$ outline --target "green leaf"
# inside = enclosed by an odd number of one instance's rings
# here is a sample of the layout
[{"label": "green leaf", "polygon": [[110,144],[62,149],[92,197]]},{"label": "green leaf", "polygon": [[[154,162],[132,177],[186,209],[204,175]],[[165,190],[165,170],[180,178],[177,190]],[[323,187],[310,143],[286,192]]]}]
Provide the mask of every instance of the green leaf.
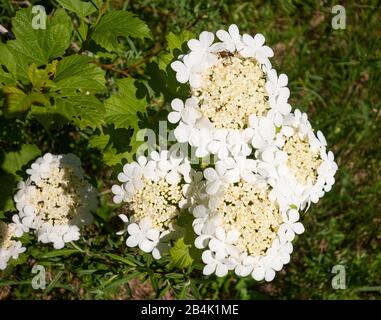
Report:
[{"label": "green leaf", "polygon": [[170,250],[170,254],[172,258],[172,266],[182,269],[183,269],[191,265],[193,261],[192,257],[190,256],[189,249],[192,246],[184,244],[184,238],[179,238],[175,243],[173,247]]},{"label": "green leaf", "polygon": [[12,20],[13,29],[12,30],[17,40],[8,41],[7,44],[11,50],[24,60],[25,64],[35,63],[39,66],[47,63],[53,59],[62,56],[70,44],[73,28],[70,17],[66,13],[64,9],[58,9],[46,22],[46,29],[34,29],[32,26],[33,15],[30,8],[17,11],[16,15]]},{"label": "green leaf", "polygon": [[94,135],[90,137],[89,142],[89,146],[93,148],[96,148],[101,150],[105,149],[110,139],[110,135],[101,134],[99,135]]},{"label": "green leaf", "polygon": [[14,53],[10,48],[4,44],[0,43],[0,83],[3,85],[11,84],[15,84],[19,77],[22,72],[20,70],[24,69],[24,64],[20,60],[20,65],[18,65],[18,61],[17,57]]},{"label": "green leaf", "polygon": [[84,18],[90,15],[96,11],[98,10],[89,2],[87,2],[76,0],[57,0],[58,3],[63,7],[69,11],[76,13],[79,17]]},{"label": "green leaf", "polygon": [[105,254],[111,259],[122,263],[131,266],[137,266],[137,263],[136,265],[135,261],[129,259],[121,256],[110,253]]},{"label": "green leaf", "polygon": [[177,35],[170,33],[166,36],[168,50],[160,54],[150,63],[146,66],[145,73],[149,79],[148,84],[157,95],[164,95],[165,100],[169,101],[175,98],[185,98],[189,96],[189,87],[183,84],[179,84],[176,78],[176,74],[170,67],[170,63],[186,50],[186,42],[193,37],[191,32],[185,30]]},{"label": "green leaf", "polygon": [[59,279],[61,278],[64,273],[64,271],[58,271],[54,278],[53,279],[49,284],[44,293],[47,294],[53,289],[55,288],[58,283]]},{"label": "green leaf", "polygon": [[14,175],[10,174],[0,174],[0,180],[2,185],[7,186],[7,187],[0,188],[0,218],[1,216],[1,212],[5,212],[15,210],[13,201],[14,189],[16,186],[16,180]]},{"label": "green leaf", "polygon": [[91,62],[92,58],[76,54],[64,58],[57,64],[57,72],[54,78],[55,85],[54,89],[59,90],[61,94],[65,95],[66,94],[70,95],[74,93],[82,92],[88,95],[90,94],[99,93],[105,90],[105,73],[102,69]]},{"label": "green leaf", "polygon": [[144,114],[146,111],[145,107],[146,105],[146,99],[137,99],[136,94],[137,89],[134,84],[134,80],[130,78],[125,78],[116,81],[116,84],[119,90],[115,93],[111,94],[110,98],[105,101],[106,117],[106,122],[110,124],[114,124],[115,128],[132,128],[136,130],[140,129],[139,128],[138,121],[139,120],[138,115],[139,113]]},{"label": "green leaf", "polygon": [[4,91],[6,97],[5,104],[5,115],[8,117],[13,117],[25,112],[33,105],[37,104],[50,104],[46,97],[42,94],[38,92],[32,92],[27,94],[18,88],[13,86],[8,86],[3,88],[3,93]]},{"label": "green leaf", "polygon": [[121,164],[124,159],[131,161],[132,159],[134,149],[132,145],[134,136],[130,138],[131,134],[131,130],[123,129],[114,129],[113,126],[109,126],[104,128],[102,133],[98,135],[93,135],[89,140],[89,145],[102,151],[102,155],[104,163],[109,166],[114,166],[118,164]]},{"label": "green leaf", "polygon": [[81,129],[88,127],[93,128],[100,127],[104,122],[104,108],[103,104],[94,94],[105,92],[106,88],[105,83],[105,72],[99,67],[92,63],[92,58],[75,54],[64,58],[57,64],[53,82],[49,82],[48,88],[49,90],[46,95],[51,103],[43,108],[35,107],[32,108],[30,115],[35,118],[48,130],[54,124],[61,126],[63,124],[72,122]]},{"label": "green leaf", "polygon": [[56,66],[58,62],[57,60],[54,60],[53,63],[47,65],[47,67],[42,69],[41,68],[37,68],[37,67],[33,62],[28,68],[27,73],[29,80],[32,84],[34,89],[38,91],[40,91],[43,87],[52,85],[52,81],[50,79],[56,72]]},{"label": "green leaf", "polygon": [[80,253],[80,251],[76,249],[61,249],[59,250],[55,250],[47,252],[42,255],[42,258],[62,257],[70,256],[71,255],[76,253]]},{"label": "green leaf", "polygon": [[71,122],[72,122],[77,126],[82,129],[88,127],[92,128],[101,127],[104,122],[103,116],[104,108],[102,102],[98,100],[95,96],[79,95],[72,95],[74,96],[62,97],[58,97],[56,100],[56,107],[54,110],[58,112],[58,114],[63,116]]},{"label": "green leaf", "polygon": [[28,144],[24,144],[19,151],[6,153],[2,165],[2,169],[7,172],[16,176],[18,171],[22,170],[22,167],[32,160],[39,156],[42,153],[36,145]]},{"label": "green leaf", "polygon": [[171,32],[166,36],[168,51],[162,54],[158,57],[160,69],[165,70],[168,65],[181,53],[183,52],[184,46],[187,41],[193,38],[193,34],[189,31],[188,30],[184,30],[179,34],[177,35]]},{"label": "green leaf", "polygon": [[142,39],[151,37],[149,29],[145,23],[130,12],[117,10],[118,11],[112,11],[107,13],[102,17],[91,36],[94,41],[108,51],[118,51],[119,46],[118,37],[130,37]]},{"label": "green leaf", "polygon": [[61,127],[66,124],[70,122],[70,120],[66,116],[62,115],[56,106],[32,106],[28,115],[29,116],[35,119],[40,123],[41,123],[46,130],[49,130],[53,125],[56,127]]}]

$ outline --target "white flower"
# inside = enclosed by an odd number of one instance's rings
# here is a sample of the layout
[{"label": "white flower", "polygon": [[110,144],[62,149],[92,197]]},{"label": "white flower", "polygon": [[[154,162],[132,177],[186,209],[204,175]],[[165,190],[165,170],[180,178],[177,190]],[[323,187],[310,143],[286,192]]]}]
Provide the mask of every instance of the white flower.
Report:
[{"label": "white flower", "polygon": [[247,57],[254,57],[261,63],[270,68],[271,64],[269,58],[274,55],[273,50],[269,47],[264,45],[265,41],[265,37],[261,34],[256,34],[254,38],[247,34],[242,35],[242,41],[245,46],[243,48],[240,52],[242,56]]},{"label": "white flower", "polygon": [[273,242],[271,247],[266,254],[267,255],[273,255],[274,257],[278,257],[279,260],[276,265],[273,266],[274,270],[278,271],[282,268],[281,264],[283,265],[289,263],[290,261],[290,256],[293,251],[293,247],[291,242],[287,241],[283,242],[277,237]]},{"label": "white flower", "polygon": [[264,279],[268,282],[272,281],[274,279],[275,275],[275,271],[279,271],[282,269],[283,265],[278,256],[274,253],[271,254],[267,253],[265,257],[261,258],[259,262],[259,266],[254,268],[253,273],[252,271],[252,276],[255,280],[260,281]]},{"label": "white flower", "polygon": [[189,83],[192,87],[196,88],[200,86],[202,82],[201,73],[204,68],[205,70],[205,65],[202,59],[203,58],[202,54],[196,52],[192,52],[183,56],[182,61],[178,60],[171,63],[171,67],[176,73],[176,79],[181,83],[185,83],[189,81]]},{"label": "white flower", "polygon": [[215,252],[215,258],[222,259],[230,255],[234,256],[238,255],[239,251],[237,247],[234,244],[237,240],[240,235],[238,231],[234,229],[227,232],[222,228],[218,226],[215,233],[215,237],[212,238],[209,243],[209,247],[211,251]]},{"label": "white flower", "polygon": [[196,147],[195,156],[201,158],[202,158],[208,155],[209,153],[208,147],[211,141],[213,136],[213,131],[212,133],[213,128],[211,124],[208,119],[202,118],[196,123],[195,131],[194,129],[192,132],[189,141],[190,145]]},{"label": "white flower", "polygon": [[287,154],[274,146],[270,146],[265,148],[262,152],[257,152],[257,156],[260,161],[258,162],[257,167],[258,172],[267,177],[274,178],[284,175],[288,172],[287,161]]},{"label": "white flower", "polygon": [[250,147],[249,143],[252,139],[254,132],[251,128],[247,128],[249,129],[246,129],[241,132],[237,130],[231,131],[229,133],[227,139],[230,151],[233,156],[249,156],[252,150],[251,145]]},{"label": "white flower", "polygon": [[183,194],[184,198],[179,203],[179,207],[183,209],[188,208],[194,205],[197,198],[198,198],[203,196],[201,188],[202,188],[202,184],[203,174],[201,171],[196,171],[192,169],[191,168],[190,174],[190,178],[191,182],[184,185],[182,189]]},{"label": "white flower", "polygon": [[279,228],[278,232],[280,239],[282,242],[291,241],[295,238],[295,234],[299,234],[298,235],[303,233],[305,229],[302,223],[298,222],[299,218],[299,214],[298,211],[294,209],[290,209],[287,213],[284,212],[282,213],[283,223]]},{"label": "white flower", "polygon": [[126,241],[127,246],[134,247],[138,246],[143,251],[148,253],[152,251],[158,242],[160,233],[157,229],[152,228],[152,224],[150,218],[144,218],[138,223],[140,224],[133,223],[128,226],[127,230],[130,235]]},{"label": "white flower", "polygon": [[171,152],[164,150],[159,152],[153,150],[148,158],[142,157],[138,157],[138,162],[134,162],[127,164],[125,168],[128,172],[128,178],[131,182],[135,179],[134,174],[136,174],[140,184],[139,188],[135,188],[130,192],[125,191],[125,183],[121,186],[113,186],[111,191],[115,194],[114,201],[118,203],[123,202],[127,203],[125,208],[130,215],[129,219],[126,215],[119,215],[125,225],[125,229],[118,232],[120,235],[127,231],[129,235],[126,241],[127,246],[132,247],[138,246],[143,252],[150,252],[155,259],[159,259],[168,248],[170,238],[175,236],[175,224],[181,208],[188,203],[184,196],[185,183],[191,182],[191,168],[188,159],[178,150]]},{"label": "white flower", "polygon": [[217,62],[217,56],[212,53],[220,51],[224,49],[223,45],[221,43],[217,43],[213,44],[214,40],[214,34],[207,31],[203,31],[199,36],[199,40],[195,39],[189,40],[187,44],[189,48],[192,52],[200,54],[204,59],[205,63],[208,67],[212,65]]},{"label": "white flower", "polygon": [[263,149],[268,146],[277,145],[280,143],[277,141],[276,132],[276,128],[274,123],[271,119],[267,117],[265,118],[261,118],[254,115],[249,116],[249,125],[254,131],[252,140],[251,142],[254,148],[259,149]]},{"label": "white flower", "polygon": [[29,174],[32,181],[37,181],[42,178],[46,178],[49,176],[50,170],[50,164],[56,160],[49,152],[42,157],[38,158],[31,166],[31,168],[26,170],[26,173]]},{"label": "white flower", "polygon": [[159,169],[163,172],[166,181],[171,184],[176,184],[180,181],[183,176],[186,182],[190,182],[190,165],[186,158],[182,155],[177,156],[174,152],[170,153],[163,151],[163,153],[167,154],[167,159],[160,161],[158,164]]},{"label": "white flower", "polygon": [[206,168],[204,171],[204,176],[207,181],[206,190],[206,192],[210,195],[216,194],[225,184],[233,182],[237,180],[236,175],[235,173],[231,174],[230,175],[228,171],[228,167],[226,167],[224,163],[220,162],[218,164],[217,162],[215,169],[211,168]]},{"label": "white flower", "polygon": [[236,50],[238,51],[242,50],[243,47],[242,38],[239,32],[237,25],[233,24],[229,26],[228,31],[228,32],[224,30],[218,30],[216,33],[217,37],[223,42],[223,44],[228,51],[233,52]]},{"label": "white flower", "polygon": [[197,248],[205,247],[208,241],[215,232],[220,220],[219,216],[210,212],[209,208],[207,208],[203,205],[199,205],[194,208],[192,212],[195,218],[192,224],[194,230],[196,234],[201,237],[196,238],[195,244]]},{"label": "white flower", "polygon": [[206,264],[203,270],[203,274],[206,275],[210,275],[215,272],[218,277],[223,277],[227,274],[229,270],[227,266],[227,265],[224,264],[224,260],[220,261],[222,260],[216,258],[216,254],[209,250],[207,250],[202,253],[202,261]]},{"label": "white flower", "polygon": [[10,259],[18,259],[19,254],[25,252],[26,248],[22,246],[22,242],[14,240],[12,238],[16,237],[16,228],[14,224],[10,224],[8,225],[1,221],[0,222],[0,270],[5,270]]},{"label": "white flower", "polygon": [[111,189],[112,193],[114,194],[113,198],[113,202],[117,204],[121,203],[123,201],[127,201],[130,196],[132,195],[131,193],[127,193],[123,187],[119,185],[113,185]]},{"label": "white flower", "polygon": [[227,143],[227,139],[228,131],[224,129],[219,129],[214,131],[212,141],[208,144],[208,149],[212,154],[216,154],[219,159],[224,159],[228,157],[229,153],[229,144]]},{"label": "white flower", "polygon": [[148,160],[147,158],[143,156],[139,156],[137,159],[137,163],[138,163],[142,171],[144,178],[149,179],[153,181],[157,181],[158,179],[156,172],[156,162],[152,160]]},{"label": "white flower", "polygon": [[236,267],[235,269],[235,273],[239,276],[244,277],[248,276],[258,264],[259,257],[256,257],[248,256],[247,253],[242,253],[238,258],[239,262]]},{"label": "white flower", "polygon": [[298,184],[295,178],[289,173],[286,174],[268,178],[269,183],[272,187],[272,190],[270,191],[269,198],[272,201],[276,201],[281,209],[286,211],[289,206],[294,205],[299,208],[302,202],[302,195],[304,188]]},{"label": "white flower", "polygon": [[26,181],[18,184],[19,189],[14,197],[18,214],[13,216],[12,218],[16,236],[20,236],[30,229],[34,231],[40,241],[44,243],[53,243],[54,249],[59,249],[64,247],[65,243],[78,240],[80,236],[79,227],[83,225],[88,224],[92,221],[92,213],[97,209],[97,196],[95,190],[86,180],[79,158],[72,154],[62,155],[53,155],[49,153],[37,159],[27,171],[30,176]]},{"label": "white flower", "polygon": [[274,96],[270,96],[269,100],[270,106],[272,109],[270,114],[274,117],[274,122],[276,126],[280,127],[283,123],[283,117],[291,112],[291,105],[287,103],[290,94],[289,90],[286,91],[281,91],[281,93],[276,97]]},{"label": "white flower", "polygon": [[265,85],[266,88],[268,93],[272,96],[276,96],[280,95],[289,96],[289,90],[287,87],[288,82],[288,78],[286,74],[280,74],[278,78],[277,73],[275,69],[272,69],[267,72],[268,80]]},{"label": "white flower", "polygon": [[178,123],[181,119],[184,123],[189,124],[194,124],[196,121],[200,116],[197,110],[196,109],[197,105],[197,101],[195,98],[191,97],[186,100],[184,105],[183,101],[177,98],[175,99],[171,102],[171,106],[174,111],[170,112],[168,115],[168,121],[172,123]]},{"label": "white flower", "polygon": [[234,182],[238,181],[242,179],[248,182],[253,183],[256,181],[256,177],[255,173],[257,169],[257,160],[250,159],[245,156],[236,156],[233,158],[228,158],[220,162],[226,170],[229,177],[231,177],[230,181],[234,181]]},{"label": "white flower", "polygon": [[132,163],[128,163],[123,166],[123,172],[119,173],[118,176],[118,180],[123,183],[123,187],[127,192],[132,193],[141,188],[143,185],[142,179],[143,175],[143,171],[141,167],[136,163]]},{"label": "white flower", "polygon": [[65,225],[59,226],[61,225],[51,226],[45,224],[37,230],[38,241],[40,241],[43,243],[53,243],[53,247],[56,249],[62,249],[66,243],[79,240],[80,236],[79,229],[76,225],[68,226],[70,225]]},{"label": "white flower", "polygon": [[14,235],[17,237],[21,237],[24,233],[29,232],[29,227],[23,224],[23,223],[20,219],[19,215],[16,214],[12,216],[12,221],[14,222],[10,225],[12,225],[14,229]]},{"label": "white flower", "polygon": [[189,124],[185,123],[182,121],[180,121],[180,122],[174,131],[174,135],[176,139],[179,143],[185,143],[189,142],[191,137],[195,130],[194,125],[196,124]]}]

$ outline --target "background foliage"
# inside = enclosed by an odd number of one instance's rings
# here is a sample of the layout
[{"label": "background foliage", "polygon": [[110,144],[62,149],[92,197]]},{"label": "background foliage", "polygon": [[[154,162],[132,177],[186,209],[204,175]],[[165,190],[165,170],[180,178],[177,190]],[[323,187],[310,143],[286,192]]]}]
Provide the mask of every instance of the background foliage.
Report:
[{"label": "background foliage", "polygon": [[[73,152],[81,158],[85,169],[100,192],[101,203],[96,214],[96,222],[84,230],[82,239],[62,250],[52,250],[49,245],[36,244],[35,238],[27,235],[22,241],[29,246],[27,253],[0,275],[0,298],[23,299],[111,299],[158,298],[257,299],[378,299],[381,292],[381,173],[381,109],[380,88],[381,82],[380,1],[346,2],[347,26],[346,30],[333,30],[331,24],[333,3],[326,1],[230,1],[226,0],[194,1],[179,0],[103,1],[80,2],[71,0],[32,1],[0,0],[0,23],[12,33],[2,36],[0,52],[0,219],[8,221],[14,208],[12,199],[17,181],[23,178],[26,166],[39,155],[46,152],[59,153]],[[117,208],[112,204],[109,188],[122,164],[132,158],[137,147],[136,133],[139,128],[154,128],[160,120],[165,120],[165,110],[172,98],[186,95],[184,88],[177,86],[168,65],[187,39],[203,30],[215,31],[235,22],[246,33],[262,32],[275,53],[273,66],[288,75],[292,105],[308,112],[314,127],[323,130],[340,166],[333,190],[303,216],[307,232],[297,239],[291,263],[282,270],[270,284],[229,276],[224,278],[204,277],[197,259],[192,267],[187,267],[189,260],[187,238],[177,243],[172,255],[157,262],[149,256],[128,248],[114,232],[121,228]],[[46,31],[30,28],[30,6],[36,4],[43,4],[50,15]],[[34,264],[44,265],[48,273],[47,290],[33,290],[30,284],[33,276],[31,269]],[[339,264],[346,266],[347,290],[333,290],[331,284],[333,266]]]}]

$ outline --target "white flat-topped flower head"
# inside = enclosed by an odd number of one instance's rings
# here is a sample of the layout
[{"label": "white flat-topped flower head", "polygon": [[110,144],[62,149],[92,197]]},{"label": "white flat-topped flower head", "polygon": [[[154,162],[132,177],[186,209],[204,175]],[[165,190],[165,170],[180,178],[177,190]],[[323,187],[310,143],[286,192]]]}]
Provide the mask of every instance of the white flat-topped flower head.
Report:
[{"label": "white flat-topped flower head", "polygon": [[[192,39],[188,41],[189,52],[173,63],[172,66],[180,83],[189,83],[191,91],[191,96],[184,105],[180,99],[174,99],[171,105],[173,111],[169,113],[168,119],[171,123],[178,124],[173,133],[179,143],[187,143],[196,148],[196,157],[203,158],[210,154],[215,155],[220,159],[241,155],[248,156],[252,151],[250,140],[254,138],[257,145],[263,142],[263,138],[274,139],[279,143],[279,132],[275,132],[283,123],[283,119],[291,112],[291,107],[288,102],[290,92],[287,86],[289,78],[284,74],[277,75],[276,71],[272,69],[269,59],[273,54],[272,50],[264,44],[265,40],[263,34],[258,34],[253,37],[247,34],[241,35],[237,25],[229,26],[228,31],[222,30],[217,31],[216,35],[221,42],[216,42],[213,33],[205,31],[201,33],[198,39]],[[260,119],[265,118],[269,125],[261,125],[262,133],[253,131],[249,119],[252,115]]]},{"label": "white flat-topped flower head", "polygon": [[0,221],[0,270],[4,270],[7,266],[10,259],[18,259],[18,255],[26,251],[26,248],[22,246],[22,242],[12,239],[21,236],[19,231],[17,231],[17,226],[14,224],[10,224],[8,225],[2,221]]},{"label": "white flat-topped flower head", "polygon": [[[125,224],[125,229],[117,234],[123,234],[123,231],[129,234],[126,241],[127,246],[132,247],[138,246],[142,251],[151,253],[156,259],[160,258],[163,251],[167,249],[169,240],[175,236],[176,221],[180,213],[181,207],[185,206],[187,202],[184,196],[188,184],[191,180],[191,168],[188,160],[181,154],[174,152],[169,152],[165,150],[160,152],[152,151],[148,158],[141,156],[134,162],[126,164],[125,168],[129,169],[128,174],[117,177],[122,184],[112,186],[111,190],[114,194],[114,203],[125,203],[124,210],[129,217],[124,214],[119,216]],[[132,184],[135,188],[130,188]]]},{"label": "white flat-topped flower head", "polygon": [[[287,155],[286,161],[287,169],[284,173],[288,176],[287,181],[294,186],[294,198],[299,198],[296,205],[303,208],[309,205],[310,202],[316,203],[324,194],[330,190],[335,181],[334,176],[337,170],[337,164],[335,163],[333,153],[326,150],[327,143],[323,133],[319,131],[315,134],[309,121],[306,114],[296,109],[294,113],[289,115],[285,120],[289,133],[283,136],[284,143],[281,149],[283,153]],[[275,179],[273,183],[277,183]]]},{"label": "white flat-topped flower head", "polygon": [[79,158],[72,154],[62,155],[54,155],[47,153],[42,157],[38,158],[27,171],[29,178],[25,181],[18,184],[18,191],[14,197],[18,214],[14,215],[12,219],[16,229],[17,236],[30,230],[34,231],[38,237],[38,241],[45,243],[53,243],[54,248],[59,249],[64,247],[65,243],[78,240],[80,236],[79,227],[92,222],[92,213],[97,209],[97,197],[95,189],[86,180]]},{"label": "white flat-topped flower head", "polygon": [[[271,281],[274,277],[276,272],[281,270],[284,264],[289,263],[292,250],[291,242],[296,234],[301,234],[305,229],[299,221],[299,213],[294,209],[290,208],[283,210],[276,202],[271,200],[269,196],[271,188],[265,181],[257,181],[250,183],[240,179],[239,182],[222,182],[217,192],[208,196],[213,199],[208,203],[194,206],[190,209],[195,218],[193,225],[196,235],[195,246],[203,250],[204,274],[208,275],[214,273],[218,276],[225,276],[229,271],[234,269],[236,274],[240,276],[251,276],[258,281],[262,280]],[[217,172],[210,168],[205,169],[206,177],[210,181],[221,180],[216,177]]]}]

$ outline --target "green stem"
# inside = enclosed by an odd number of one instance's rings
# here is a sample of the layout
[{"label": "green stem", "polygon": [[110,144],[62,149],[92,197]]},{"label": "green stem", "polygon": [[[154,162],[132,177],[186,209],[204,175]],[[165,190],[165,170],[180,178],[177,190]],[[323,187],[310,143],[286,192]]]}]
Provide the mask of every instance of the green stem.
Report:
[{"label": "green stem", "polygon": [[110,1],[111,0],[106,0],[101,9],[96,9],[100,12],[98,12],[98,16],[94,24],[95,25],[92,25],[87,34],[86,38],[84,42],[82,42],[82,45],[78,53],[80,54],[85,51],[91,40],[91,36],[99,22],[102,17],[106,11],[109,5]]}]

